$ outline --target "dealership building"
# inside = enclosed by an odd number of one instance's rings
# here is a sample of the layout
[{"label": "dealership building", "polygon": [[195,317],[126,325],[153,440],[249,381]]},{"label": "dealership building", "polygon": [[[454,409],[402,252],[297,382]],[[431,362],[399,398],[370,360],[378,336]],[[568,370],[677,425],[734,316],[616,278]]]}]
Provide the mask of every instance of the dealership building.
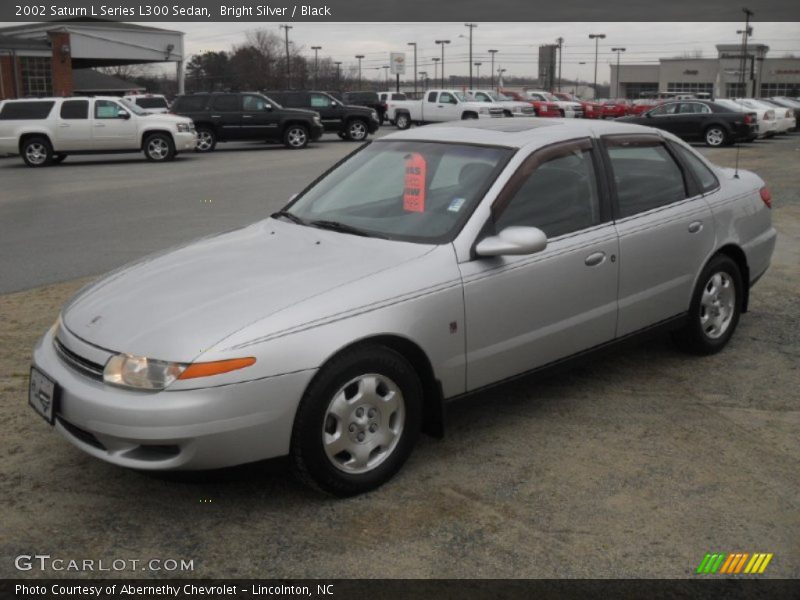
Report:
[{"label": "dealership building", "polygon": [[101,74],[90,70],[94,68],[153,63],[174,63],[177,74],[179,93],[184,91],[184,36],[182,32],[111,21],[61,21],[0,28],[0,99],[45,96],[66,96],[78,93],[87,93],[89,88],[95,93],[109,91],[122,87],[120,81],[102,80]]},{"label": "dealership building", "polygon": [[615,93],[619,82],[619,97],[634,99],[655,95],[660,92],[708,94],[712,97],[741,97],[800,96],[800,58],[787,57],[783,58],[768,57],[769,46],[761,44],[748,45],[744,70],[745,82],[742,86],[742,47],[738,44],[722,44],[716,46],[718,54],[717,58],[668,58],[659,60],[659,64],[649,65],[625,64],[618,66],[611,64],[611,94]]}]

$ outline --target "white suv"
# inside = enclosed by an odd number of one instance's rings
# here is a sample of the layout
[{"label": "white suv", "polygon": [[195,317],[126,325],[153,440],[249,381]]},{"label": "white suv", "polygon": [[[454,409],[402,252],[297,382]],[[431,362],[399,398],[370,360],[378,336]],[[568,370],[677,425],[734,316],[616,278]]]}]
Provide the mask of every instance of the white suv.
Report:
[{"label": "white suv", "polygon": [[157,94],[137,94],[133,95],[127,95],[122,98],[131,103],[135,104],[146,112],[153,114],[161,114],[169,112],[169,103],[165,96]]},{"label": "white suv", "polygon": [[0,108],[0,153],[20,154],[29,167],[39,167],[61,162],[68,154],[80,154],[143,151],[147,159],[157,162],[171,161],[177,153],[195,149],[197,137],[192,119],[168,114],[148,114],[137,106],[115,97],[73,97],[14,100],[6,100]]}]

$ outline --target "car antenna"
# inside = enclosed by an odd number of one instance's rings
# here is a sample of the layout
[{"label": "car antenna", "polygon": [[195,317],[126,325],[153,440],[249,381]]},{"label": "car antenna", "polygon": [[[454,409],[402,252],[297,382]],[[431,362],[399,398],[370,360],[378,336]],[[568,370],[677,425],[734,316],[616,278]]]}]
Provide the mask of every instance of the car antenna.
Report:
[{"label": "car antenna", "polygon": [[739,179],[739,174],[738,170],[739,166],[739,159],[741,143],[737,139],[736,146],[735,171],[734,176],[732,176],[736,179]]}]

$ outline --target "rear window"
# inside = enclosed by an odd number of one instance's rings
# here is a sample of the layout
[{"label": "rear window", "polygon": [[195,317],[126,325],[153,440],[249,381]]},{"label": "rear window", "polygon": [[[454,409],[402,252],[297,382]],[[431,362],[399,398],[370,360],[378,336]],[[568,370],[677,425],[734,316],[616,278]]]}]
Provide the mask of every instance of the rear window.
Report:
[{"label": "rear window", "polygon": [[60,117],[63,119],[88,119],[89,108],[89,104],[88,100],[67,100],[62,103],[60,111]]},{"label": "rear window", "polygon": [[151,98],[136,98],[136,104],[141,107],[146,109],[159,108],[168,108],[168,104],[164,98],[155,97]]},{"label": "rear window", "polygon": [[201,95],[198,96],[187,96],[179,97],[175,100],[173,108],[175,112],[181,111],[182,112],[198,112],[204,110],[209,96]]},{"label": "rear window", "polygon": [[719,187],[718,180],[711,170],[690,150],[678,144],[672,144],[673,147],[685,162],[699,183],[703,192],[709,192]]},{"label": "rear window", "polygon": [[51,111],[54,105],[54,101],[36,101],[26,102],[9,102],[5,104],[0,112],[0,120],[14,120],[43,119],[47,118]]}]

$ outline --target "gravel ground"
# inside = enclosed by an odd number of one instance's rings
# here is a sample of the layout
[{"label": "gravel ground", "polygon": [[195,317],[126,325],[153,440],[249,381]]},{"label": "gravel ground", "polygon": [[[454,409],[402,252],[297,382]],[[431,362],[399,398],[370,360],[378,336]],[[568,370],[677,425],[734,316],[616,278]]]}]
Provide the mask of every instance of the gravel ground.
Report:
[{"label": "gravel ground", "polygon": [[[658,337],[615,350],[558,374],[522,379],[449,406],[446,439],[423,439],[399,477],[374,493],[347,500],[328,499],[297,485],[281,459],[212,473],[158,476],[121,469],[86,456],[56,435],[25,404],[30,348],[83,279],[0,296],[0,420],[2,424],[0,494],[4,501],[0,533],[0,577],[40,577],[48,573],[15,571],[12,558],[20,554],[46,554],[67,559],[193,559],[194,571],[169,575],[203,577],[691,577],[706,552],[774,552],[767,577],[800,577],[800,394],[800,284],[800,195],[797,182],[800,135],[741,147],[741,166],[759,172],[771,186],[775,199],[774,220],[780,236],[772,267],[752,293],[751,308],[725,352],[702,360],[677,353],[666,338]],[[704,151],[719,164],[733,165],[735,148]],[[159,577],[163,571],[122,572],[103,575]]]}]

